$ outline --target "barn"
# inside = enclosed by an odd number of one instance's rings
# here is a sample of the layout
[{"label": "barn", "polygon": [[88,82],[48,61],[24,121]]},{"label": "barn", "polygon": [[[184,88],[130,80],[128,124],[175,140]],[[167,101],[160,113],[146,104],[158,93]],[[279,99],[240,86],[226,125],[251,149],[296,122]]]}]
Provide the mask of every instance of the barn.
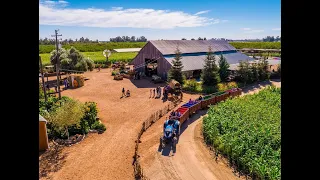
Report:
[{"label": "barn", "polygon": [[178,46],[182,56],[181,60],[184,66],[182,70],[184,74],[188,77],[192,76],[195,77],[200,74],[204,64],[204,60],[208,51],[209,46],[211,47],[214,54],[218,64],[218,60],[221,54],[225,57],[227,61],[230,65],[239,63],[240,60],[255,60],[246,55],[239,52],[225,40],[151,40],[142,48],[134,59],[131,63],[134,67],[136,71],[145,73],[148,76],[155,74],[165,79],[167,78],[167,74],[169,70],[172,65],[172,61],[175,56],[175,52]]}]

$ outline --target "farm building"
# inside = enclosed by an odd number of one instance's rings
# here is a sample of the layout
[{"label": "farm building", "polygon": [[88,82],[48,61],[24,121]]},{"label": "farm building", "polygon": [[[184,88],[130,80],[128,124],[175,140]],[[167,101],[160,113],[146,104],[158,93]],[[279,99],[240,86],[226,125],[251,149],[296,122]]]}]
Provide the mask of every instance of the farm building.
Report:
[{"label": "farm building", "polygon": [[[227,61],[230,65],[238,63],[241,60],[255,60],[246,55],[239,52],[225,40],[151,40],[142,48],[132,62],[136,71],[143,72],[148,76],[155,74],[165,79],[167,78],[167,74],[172,65],[172,61],[175,56],[175,52],[178,46],[182,56],[181,60],[184,66],[182,70],[184,74],[188,77],[192,76],[193,77],[200,75],[202,68],[203,70],[204,60],[208,51],[209,46],[211,47],[214,54],[216,58],[216,64],[220,58],[221,53],[225,57]],[[154,68],[150,68],[150,64],[152,64]]]},{"label": "farm building", "polygon": [[138,52],[142,49],[140,48],[123,48],[119,49],[114,49],[111,51],[120,53],[123,52]]}]

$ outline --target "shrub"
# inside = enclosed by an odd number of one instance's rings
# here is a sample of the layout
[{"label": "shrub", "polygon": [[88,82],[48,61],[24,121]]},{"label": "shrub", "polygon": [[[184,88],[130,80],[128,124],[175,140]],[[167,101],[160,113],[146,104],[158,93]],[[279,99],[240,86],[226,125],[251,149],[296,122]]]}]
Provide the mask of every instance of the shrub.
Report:
[{"label": "shrub", "polygon": [[193,79],[191,80],[185,80],[183,85],[183,89],[187,91],[196,92],[202,92],[202,84],[197,82],[197,81]]},{"label": "shrub", "polygon": [[90,59],[86,59],[86,62],[88,66],[88,70],[92,71],[93,70],[95,66],[94,62]]},{"label": "shrub", "polygon": [[220,93],[220,91],[225,91],[229,89],[236,88],[238,87],[238,84],[235,82],[230,82],[226,83],[218,83],[217,85],[217,89]]},{"label": "shrub", "polygon": [[88,67],[86,60],[83,59],[81,60],[75,65],[75,69],[79,71],[87,71]]},{"label": "shrub", "polygon": [[212,86],[203,86],[202,89],[203,89],[202,92],[208,94],[214,93],[217,92],[217,88]]},{"label": "shrub", "polygon": [[84,120],[88,122],[89,127],[93,127],[92,126],[96,121],[97,114],[98,112],[97,107],[95,102],[86,102],[85,105],[85,114],[83,118]]},{"label": "shrub", "polygon": [[71,101],[64,102],[62,106],[55,111],[56,112],[51,113],[48,119],[49,122],[52,123],[54,129],[58,131],[65,131],[65,133],[68,137],[69,139],[69,134],[68,130],[70,126],[74,126],[79,127],[81,119],[84,115],[84,111],[83,104],[75,100],[71,100]]},{"label": "shrub", "polygon": [[105,125],[98,121],[97,121],[92,125],[92,129],[98,130],[101,131],[105,131],[106,129]]},{"label": "shrub", "polygon": [[115,76],[117,73],[117,71],[112,71],[112,76]]}]

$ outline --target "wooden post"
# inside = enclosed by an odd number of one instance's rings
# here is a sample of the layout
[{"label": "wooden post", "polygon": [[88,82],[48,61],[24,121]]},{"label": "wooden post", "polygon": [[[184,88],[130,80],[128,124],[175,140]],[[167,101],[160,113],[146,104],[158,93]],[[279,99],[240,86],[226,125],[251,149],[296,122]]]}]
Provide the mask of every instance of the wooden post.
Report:
[{"label": "wooden post", "polygon": [[47,101],[46,89],[45,85],[43,73],[43,69],[42,65],[41,56],[39,56],[39,60],[41,73],[43,88],[45,100],[46,103]]}]

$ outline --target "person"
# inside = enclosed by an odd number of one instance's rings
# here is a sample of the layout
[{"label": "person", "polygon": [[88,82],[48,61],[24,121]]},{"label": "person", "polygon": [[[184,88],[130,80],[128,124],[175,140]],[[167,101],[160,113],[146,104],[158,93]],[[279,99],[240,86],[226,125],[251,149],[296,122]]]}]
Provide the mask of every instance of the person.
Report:
[{"label": "person", "polygon": [[152,89],[150,89],[150,97],[149,98],[153,97],[152,96]]},{"label": "person", "polygon": [[161,98],[161,87],[159,85],[159,98]]},{"label": "person", "polygon": [[192,103],[192,100],[190,98],[189,103],[193,104]]},{"label": "person", "polygon": [[153,97],[155,97],[155,93],[156,89],[153,89]]},{"label": "person", "polygon": [[173,111],[169,114],[172,116],[175,116],[175,111]]},{"label": "person", "polygon": [[68,85],[67,79],[65,79],[64,82],[65,89],[67,89]]},{"label": "person", "polygon": [[200,94],[199,99],[200,100],[202,100],[202,96]]},{"label": "person", "polygon": [[128,98],[130,96],[130,92],[131,91],[127,90],[126,95]]},{"label": "person", "polygon": [[47,90],[49,91],[50,90],[49,83],[47,83],[46,86]]},{"label": "person", "polygon": [[125,90],[123,86],[122,92],[122,96],[120,97],[127,96],[125,94]]},{"label": "person", "polygon": [[98,68],[98,73],[100,70],[101,65],[99,63]]},{"label": "person", "polygon": [[177,111],[176,114],[177,117],[180,117],[181,115],[180,111]]}]

